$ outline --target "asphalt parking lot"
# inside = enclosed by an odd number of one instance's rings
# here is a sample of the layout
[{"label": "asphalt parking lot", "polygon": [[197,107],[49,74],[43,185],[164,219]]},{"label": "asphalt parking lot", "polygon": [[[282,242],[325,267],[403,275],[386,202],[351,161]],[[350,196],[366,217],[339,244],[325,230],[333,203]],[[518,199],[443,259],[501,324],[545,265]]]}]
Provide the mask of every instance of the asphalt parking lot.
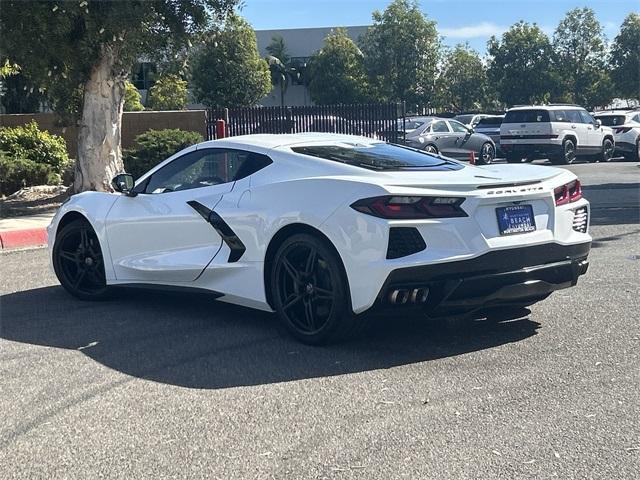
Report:
[{"label": "asphalt parking lot", "polygon": [[106,303],[84,303],[67,296],[49,270],[45,249],[0,253],[0,478],[234,478],[490,479],[494,478],[633,479],[640,470],[640,170],[637,163],[617,162],[608,164],[580,164],[568,167],[579,175],[592,202],[592,237],[591,267],[575,288],[558,292],[517,317],[436,320],[394,317],[371,319],[372,325],[359,340],[331,347],[311,348],[292,341],[279,329],[272,315],[213,302],[210,297],[134,291]]}]

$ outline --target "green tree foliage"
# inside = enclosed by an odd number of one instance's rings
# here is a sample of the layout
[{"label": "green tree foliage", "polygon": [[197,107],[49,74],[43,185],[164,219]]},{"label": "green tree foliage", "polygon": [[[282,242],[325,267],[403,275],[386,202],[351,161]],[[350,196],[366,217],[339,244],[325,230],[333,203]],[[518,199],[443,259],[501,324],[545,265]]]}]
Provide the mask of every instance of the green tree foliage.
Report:
[{"label": "green tree foliage", "polygon": [[415,0],[394,0],[383,12],[373,11],[373,24],[363,36],[360,42],[371,87],[378,98],[384,101],[405,101],[411,104],[427,104],[432,97],[440,51],[440,43],[435,23],[424,16]]},{"label": "green tree foliage", "polygon": [[259,56],[255,32],[247,22],[237,15],[231,15],[223,24],[217,26],[207,33],[203,44],[196,50],[191,61],[191,83],[196,100],[210,107],[238,107],[253,106],[271,90],[270,72],[266,61]]},{"label": "green tree foliage", "polygon": [[484,105],[487,92],[487,76],[485,67],[478,53],[465,45],[458,45],[445,55],[436,85],[437,90],[438,106],[449,111],[460,112],[480,109]]},{"label": "green tree foliage", "polygon": [[137,178],[161,162],[183,149],[195,144],[203,141],[203,137],[200,133],[191,131],[186,131],[178,129],[166,129],[162,130],[150,130],[135,137],[135,147],[131,149],[126,150],[124,154],[124,162],[126,171],[130,173]]},{"label": "green tree foliage", "polygon": [[537,25],[521,22],[515,24],[498,39],[493,36],[488,43],[489,66],[488,73],[489,81],[494,84],[499,100],[509,106],[517,104],[527,104],[547,101],[551,98],[554,88],[554,76],[550,67],[550,61],[553,57],[553,50],[549,39]]},{"label": "green tree foliage", "polygon": [[310,79],[309,88],[311,96],[314,102],[320,104],[345,104],[356,103],[365,99],[367,87],[367,80],[364,68],[364,59],[362,53],[354,42],[348,37],[345,29],[339,28],[329,34],[325,39],[323,48],[313,55],[309,63],[309,69]]},{"label": "green tree foliage", "polygon": [[156,80],[149,92],[148,105],[151,110],[180,110],[185,109],[188,103],[188,99],[187,82],[177,75],[170,74],[162,76]]},{"label": "green tree foliage", "polygon": [[144,111],[144,106],[141,102],[141,95],[135,86],[130,82],[128,80],[125,84],[124,109],[124,111]]},{"label": "green tree foliage", "polygon": [[110,175],[122,168],[119,140],[126,79],[135,60],[148,53],[170,49],[183,49],[188,40],[210,23],[213,18],[228,13],[236,4],[237,0],[146,0],[112,1],[88,0],[67,1],[35,0],[26,3],[19,0],[3,0],[0,10],[0,63],[6,58],[19,65],[32,83],[45,89],[50,103],[57,112],[64,112],[79,115],[78,161],[75,178],[75,191],[89,189],[110,190]]},{"label": "green tree foliage", "polygon": [[280,95],[281,105],[284,106],[284,95],[289,85],[292,74],[296,72],[290,69],[289,64],[290,58],[283,37],[279,35],[272,37],[271,43],[265,48],[268,54],[265,59],[268,63],[271,76],[271,82],[274,87],[278,87],[280,91]]},{"label": "green tree foliage", "polygon": [[606,56],[606,43],[601,24],[597,20],[593,10],[585,7],[573,9],[568,12],[558,26],[554,34],[553,45],[555,54],[554,58],[558,77],[562,83],[562,88],[567,100],[589,107],[606,104],[611,100],[611,89],[609,77],[605,68]]},{"label": "green tree foliage", "polygon": [[619,34],[615,37],[611,50],[610,67],[611,65],[611,76],[615,87],[615,91],[618,96],[625,98],[634,98],[640,100],[640,14],[635,12],[628,15],[625,19],[621,27]]}]

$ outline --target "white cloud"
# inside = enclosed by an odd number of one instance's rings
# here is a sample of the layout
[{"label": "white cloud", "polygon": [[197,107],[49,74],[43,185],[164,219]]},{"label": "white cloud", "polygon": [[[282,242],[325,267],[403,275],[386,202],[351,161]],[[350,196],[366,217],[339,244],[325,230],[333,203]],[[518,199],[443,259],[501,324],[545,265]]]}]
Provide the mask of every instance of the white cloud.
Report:
[{"label": "white cloud", "polygon": [[440,27],[438,32],[448,38],[457,39],[462,39],[485,38],[494,35],[500,35],[507,30],[507,27],[500,26],[490,22],[482,22],[476,25],[447,28]]}]

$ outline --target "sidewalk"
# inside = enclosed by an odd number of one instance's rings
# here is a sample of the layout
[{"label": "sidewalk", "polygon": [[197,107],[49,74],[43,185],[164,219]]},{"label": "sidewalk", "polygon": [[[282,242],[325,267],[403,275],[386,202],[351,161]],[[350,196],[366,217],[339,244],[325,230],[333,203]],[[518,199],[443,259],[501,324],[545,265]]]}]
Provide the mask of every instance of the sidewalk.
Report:
[{"label": "sidewalk", "polygon": [[32,247],[46,245],[47,241],[47,236],[46,227],[50,224],[54,212],[41,214],[21,216],[5,218],[0,218],[0,249],[4,250],[18,248]]}]

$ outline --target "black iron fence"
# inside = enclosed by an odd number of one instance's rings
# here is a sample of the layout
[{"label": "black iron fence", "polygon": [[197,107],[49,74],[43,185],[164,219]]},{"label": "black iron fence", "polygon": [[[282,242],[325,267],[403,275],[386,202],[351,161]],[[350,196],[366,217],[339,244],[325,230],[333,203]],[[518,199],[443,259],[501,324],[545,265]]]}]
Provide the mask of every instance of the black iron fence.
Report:
[{"label": "black iron fence", "polygon": [[362,135],[396,143],[402,140],[401,128],[398,128],[398,121],[404,117],[404,110],[402,104],[394,103],[378,104],[330,105],[281,107],[257,107],[226,109],[212,109],[207,112],[207,139],[217,139],[216,121],[223,119],[226,123],[226,136],[233,136],[260,133],[274,133],[323,132]]}]

